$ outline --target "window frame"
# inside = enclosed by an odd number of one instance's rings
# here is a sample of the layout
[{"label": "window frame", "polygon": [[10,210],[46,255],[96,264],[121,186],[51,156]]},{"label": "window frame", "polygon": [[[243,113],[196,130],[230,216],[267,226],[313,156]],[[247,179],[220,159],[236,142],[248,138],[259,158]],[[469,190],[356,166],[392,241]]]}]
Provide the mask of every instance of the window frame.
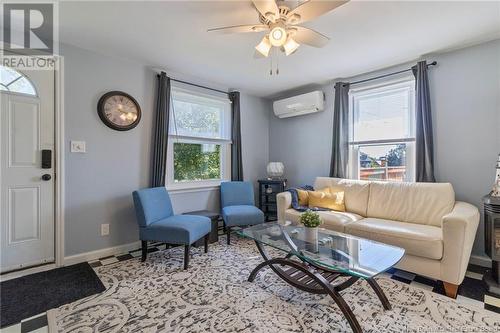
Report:
[{"label": "window frame", "polygon": [[[231,179],[231,104],[230,100],[226,97],[202,93],[195,90],[187,89],[182,87],[172,86],[171,91],[168,143],[167,152],[167,159],[166,186],[167,190],[175,191],[182,190],[192,190],[220,187],[220,183]],[[222,138],[215,138],[198,136],[182,135],[176,134],[174,125],[175,119],[174,109],[172,106],[176,93],[181,94],[188,101],[191,96],[193,101],[199,101],[203,100],[211,104],[224,107],[221,121],[222,133]],[[201,144],[215,144],[221,146],[220,153],[220,161],[221,177],[217,179],[197,180],[189,180],[177,182],[174,179],[174,143]]]},{"label": "window frame", "polygon": [[[359,163],[360,151],[362,147],[406,144],[406,177],[402,181],[409,182],[414,182],[416,177],[415,168],[415,143],[416,139],[415,116],[415,80],[413,76],[406,76],[391,80],[387,80],[381,83],[365,85],[349,90],[349,115],[348,164],[348,178],[360,180],[360,172]],[[409,113],[408,122],[409,132],[405,137],[386,139],[381,139],[358,141],[354,141],[354,129],[356,113],[357,111],[355,107],[357,98],[379,94],[383,92],[397,91],[398,90],[406,90],[409,94]],[[395,180],[379,180],[389,182]]]}]

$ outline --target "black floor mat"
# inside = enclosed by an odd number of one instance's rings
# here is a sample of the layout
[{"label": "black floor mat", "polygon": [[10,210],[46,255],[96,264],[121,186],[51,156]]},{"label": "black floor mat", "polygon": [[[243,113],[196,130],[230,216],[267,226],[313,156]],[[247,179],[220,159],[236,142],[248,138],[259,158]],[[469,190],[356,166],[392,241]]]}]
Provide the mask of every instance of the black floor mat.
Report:
[{"label": "black floor mat", "polygon": [[1,321],[0,327],[4,327],[19,322],[23,319],[42,313],[46,311],[91,295],[102,292],[106,289],[88,263],[82,263],[74,265],[60,268],[25,276],[0,283],[0,293],[1,297],[0,312]]}]

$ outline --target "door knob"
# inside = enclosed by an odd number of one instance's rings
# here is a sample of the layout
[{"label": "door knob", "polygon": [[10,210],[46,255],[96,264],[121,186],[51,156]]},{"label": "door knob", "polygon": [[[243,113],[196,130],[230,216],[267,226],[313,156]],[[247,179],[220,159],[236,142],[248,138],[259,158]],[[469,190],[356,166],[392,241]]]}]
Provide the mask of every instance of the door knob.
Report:
[{"label": "door knob", "polygon": [[41,176],[41,179],[44,181],[48,181],[52,178],[50,174],[45,174]]}]

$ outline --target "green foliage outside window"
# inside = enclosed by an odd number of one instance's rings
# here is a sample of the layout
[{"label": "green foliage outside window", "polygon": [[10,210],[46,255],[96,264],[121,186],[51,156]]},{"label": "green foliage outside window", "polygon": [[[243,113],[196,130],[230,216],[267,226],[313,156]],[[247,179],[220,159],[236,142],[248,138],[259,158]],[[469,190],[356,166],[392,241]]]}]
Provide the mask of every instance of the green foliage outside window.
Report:
[{"label": "green foliage outside window", "polygon": [[395,148],[391,149],[387,155],[387,165],[390,166],[404,166],[406,162],[405,163],[406,153],[406,144],[398,144]]},{"label": "green foliage outside window", "polygon": [[221,167],[220,163],[221,145],[215,144],[174,143],[174,181],[181,181],[205,180],[214,179],[221,179]]}]

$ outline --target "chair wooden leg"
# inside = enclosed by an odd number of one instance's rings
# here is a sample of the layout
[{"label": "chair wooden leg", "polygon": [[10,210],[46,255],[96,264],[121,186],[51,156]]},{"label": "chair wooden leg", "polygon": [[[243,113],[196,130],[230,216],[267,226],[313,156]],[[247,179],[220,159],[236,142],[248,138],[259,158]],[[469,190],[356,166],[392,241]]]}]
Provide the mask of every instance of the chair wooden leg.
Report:
[{"label": "chair wooden leg", "polygon": [[446,296],[450,297],[455,299],[457,295],[459,285],[453,284],[446,282],[443,281],[444,288]]},{"label": "chair wooden leg", "polygon": [[226,227],[227,241],[227,245],[230,245],[230,239],[231,227],[227,226]]},{"label": "chair wooden leg", "polygon": [[207,253],[208,253],[208,249],[209,237],[210,234],[208,234],[204,236],[204,252]]},{"label": "chair wooden leg", "polygon": [[185,245],[184,252],[184,270],[186,270],[188,269],[189,261],[190,249],[190,245]]},{"label": "chair wooden leg", "polygon": [[141,245],[142,253],[141,261],[144,262],[146,260],[147,254],[147,241],[141,241]]}]

